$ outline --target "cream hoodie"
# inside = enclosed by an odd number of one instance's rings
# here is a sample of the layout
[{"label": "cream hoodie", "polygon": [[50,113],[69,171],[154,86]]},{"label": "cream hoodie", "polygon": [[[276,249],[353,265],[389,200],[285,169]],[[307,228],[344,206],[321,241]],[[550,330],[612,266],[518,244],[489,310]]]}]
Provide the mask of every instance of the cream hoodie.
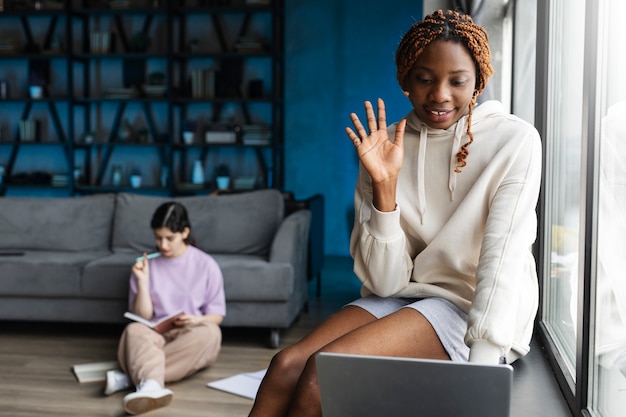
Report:
[{"label": "cream hoodie", "polygon": [[[468,327],[464,340],[470,348],[470,362],[497,363],[504,355],[508,363],[528,353],[538,302],[538,286],[534,258],[530,249],[536,238],[536,210],[541,176],[541,142],[535,127],[506,112],[498,101],[487,101],[474,109],[472,130],[474,137],[465,166],[460,173],[455,173],[457,151],[467,140],[467,115],[446,130],[432,129],[422,122],[412,110],[408,115],[404,144],[404,161],[397,184],[397,209],[392,212],[380,212],[373,207],[371,180],[361,165],[355,193],[355,223],[351,238],[351,253],[356,274],[362,282],[362,295],[375,294],[382,297],[405,297],[414,298],[438,296],[449,300],[468,313]],[[397,123],[389,126],[389,135],[393,139]]]}]

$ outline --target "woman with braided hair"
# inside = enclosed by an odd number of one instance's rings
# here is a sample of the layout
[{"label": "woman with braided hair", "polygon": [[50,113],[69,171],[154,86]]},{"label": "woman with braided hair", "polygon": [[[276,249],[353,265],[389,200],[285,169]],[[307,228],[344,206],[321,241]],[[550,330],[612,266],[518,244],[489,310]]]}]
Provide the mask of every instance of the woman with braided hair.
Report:
[{"label": "woman with braided hair", "polygon": [[454,11],[437,11],[412,26],[402,39],[396,53],[397,79],[413,108],[404,119],[387,127],[384,102],[379,98],[376,113],[371,102],[365,102],[365,122],[354,113],[350,115],[354,128],[345,128],[361,162],[355,193],[355,219],[350,246],[356,275],[362,281],[361,298],[340,309],[299,342],[275,354],[260,388],[250,416],[322,416],[314,354],[326,352],[478,362],[490,364],[510,363],[528,352],[538,303],[538,290],[534,259],[530,249],[536,237],[536,206],[540,184],[541,146],[538,132],[529,124],[503,110],[502,104],[492,100],[477,106],[476,101],[492,72],[487,33],[468,16]]}]

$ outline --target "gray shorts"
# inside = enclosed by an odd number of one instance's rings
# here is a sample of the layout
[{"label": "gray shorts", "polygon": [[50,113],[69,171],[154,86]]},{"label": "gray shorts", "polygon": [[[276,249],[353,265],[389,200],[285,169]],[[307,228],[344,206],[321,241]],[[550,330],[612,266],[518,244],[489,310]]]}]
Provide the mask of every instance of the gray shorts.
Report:
[{"label": "gray shorts", "polygon": [[445,350],[453,361],[464,362],[469,361],[469,348],[463,340],[467,330],[467,314],[451,302],[445,299],[437,297],[418,299],[396,298],[383,298],[372,295],[354,301],[348,304],[363,308],[377,318],[383,317],[406,307],[419,311],[431,324],[438,336]]}]

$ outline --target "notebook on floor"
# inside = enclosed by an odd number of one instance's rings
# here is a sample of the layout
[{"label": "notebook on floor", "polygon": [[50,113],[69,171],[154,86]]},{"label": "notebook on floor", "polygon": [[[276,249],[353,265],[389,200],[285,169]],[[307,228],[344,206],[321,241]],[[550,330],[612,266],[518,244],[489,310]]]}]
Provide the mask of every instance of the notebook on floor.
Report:
[{"label": "notebook on floor", "polygon": [[323,417],[509,417],[513,374],[513,368],[508,365],[484,365],[446,361],[323,353],[318,353],[316,359],[321,397]]}]

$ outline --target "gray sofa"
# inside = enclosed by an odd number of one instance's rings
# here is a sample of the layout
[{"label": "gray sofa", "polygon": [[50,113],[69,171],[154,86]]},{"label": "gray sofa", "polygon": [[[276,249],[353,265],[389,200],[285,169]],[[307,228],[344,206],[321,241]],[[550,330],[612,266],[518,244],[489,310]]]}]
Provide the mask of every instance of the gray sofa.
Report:
[{"label": "gray sofa", "polygon": [[71,322],[122,323],[127,304],[130,268],[135,258],[145,251],[155,251],[155,243],[149,224],[152,213],[161,202],[174,199],[183,203],[188,209],[197,246],[214,256],[224,274],[227,314],[222,326],[261,327],[270,328],[270,345],[276,347],[279,341],[279,329],[289,327],[307,304],[307,253],[311,214],[309,210],[298,210],[286,215],[283,195],[279,191],[270,189],[228,195],[181,197],[173,198],[124,193],[61,198],[0,197],[0,320],[58,321]]}]

